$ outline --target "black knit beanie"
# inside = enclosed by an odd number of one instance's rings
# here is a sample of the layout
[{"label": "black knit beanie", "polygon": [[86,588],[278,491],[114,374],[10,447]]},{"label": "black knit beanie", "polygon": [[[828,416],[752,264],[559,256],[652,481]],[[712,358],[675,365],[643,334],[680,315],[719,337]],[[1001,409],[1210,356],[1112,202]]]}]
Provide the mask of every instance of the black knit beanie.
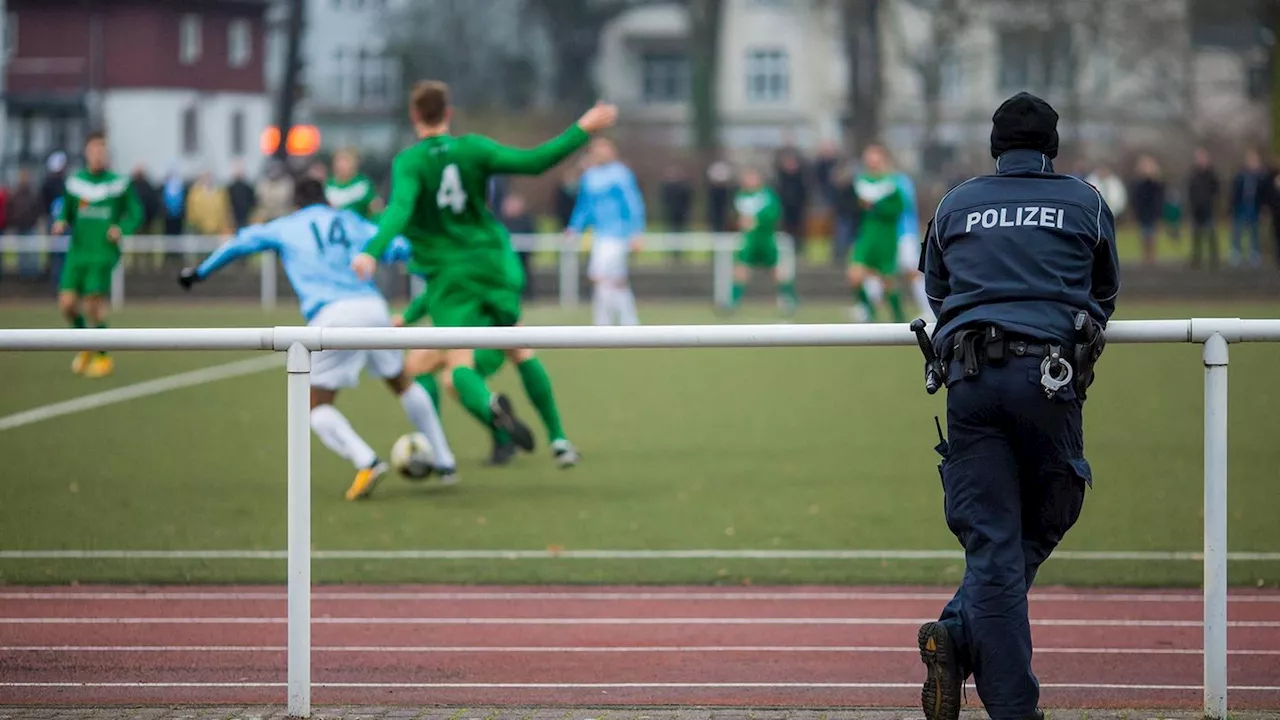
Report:
[{"label": "black knit beanie", "polygon": [[1011,150],[1026,149],[1040,152],[1051,159],[1057,157],[1059,138],[1057,130],[1058,114],[1045,100],[1025,92],[1021,92],[1007,100],[996,110],[992,118],[993,126],[991,133],[991,154],[994,159]]}]

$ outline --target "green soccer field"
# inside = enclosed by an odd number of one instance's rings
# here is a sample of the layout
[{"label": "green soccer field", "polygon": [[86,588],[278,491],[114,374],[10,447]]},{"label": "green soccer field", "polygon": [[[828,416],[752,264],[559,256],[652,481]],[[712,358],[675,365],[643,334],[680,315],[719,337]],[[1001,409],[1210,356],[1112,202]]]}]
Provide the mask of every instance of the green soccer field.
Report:
[{"label": "green soccer field", "polygon": [[[944,400],[923,394],[918,350],[906,348],[576,351],[545,352],[570,436],[586,456],[580,468],[560,472],[543,447],[504,469],[482,468],[488,438],[449,400],[444,420],[461,461],[462,483],[452,489],[388,479],[369,502],[347,503],[342,496],[353,471],[313,441],[313,542],[317,551],[548,550],[956,550],[942,519],[933,419]],[[0,551],[86,550],[282,550],[285,545],[285,378],[282,365],[0,430]],[[1107,350],[1086,413],[1087,449],[1097,477],[1080,522],[1062,548],[1076,551],[1196,551],[1201,547],[1203,373],[1198,346],[1113,346]],[[954,583],[963,566],[955,559],[671,558],[640,559],[384,558],[315,560],[314,577],[321,582],[635,583]],[[1231,348],[1230,542],[1233,552],[1280,552],[1277,495],[1276,389],[1268,374],[1280,365],[1280,346],[1246,345]],[[66,353],[0,354],[0,418],[89,394],[255,356],[207,353],[120,353],[115,376],[97,382],[71,376]],[[278,582],[286,576],[281,559],[33,559],[0,557],[0,582]],[[1195,585],[1203,572],[1196,560],[1059,559],[1044,568],[1043,581],[1068,584]],[[268,315],[243,305],[133,305],[113,320],[116,327],[275,325],[300,322],[291,310]],[[387,448],[408,426],[397,403],[373,381],[340,397],[338,405],[375,448]],[[1121,306],[1124,318],[1211,316],[1277,317],[1280,305]],[[652,304],[641,308],[647,323],[715,323],[708,307]],[[52,306],[0,306],[0,327],[58,327]],[[1280,578],[1280,561],[1238,561],[1231,564],[1232,583],[1275,585]],[[581,324],[589,315],[546,308],[529,312],[530,324]],[[798,319],[803,322],[842,321],[844,307],[810,304]],[[504,371],[497,383],[533,421],[513,373]],[[772,322],[771,306],[749,307],[736,322]]]}]

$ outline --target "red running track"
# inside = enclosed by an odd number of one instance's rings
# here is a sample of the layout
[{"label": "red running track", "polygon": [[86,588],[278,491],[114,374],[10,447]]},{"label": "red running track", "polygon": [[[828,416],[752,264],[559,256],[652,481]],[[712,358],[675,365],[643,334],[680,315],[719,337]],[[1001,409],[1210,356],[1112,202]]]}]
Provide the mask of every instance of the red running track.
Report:
[{"label": "red running track", "polygon": [[[357,587],[317,588],[313,596],[313,701],[318,704],[579,705],[728,705],[818,707],[915,706],[922,672],[914,642],[917,624],[935,616],[949,595],[936,589],[740,588],[736,589]],[[283,703],[285,691],[286,604],[283,588],[78,588],[0,588],[0,704],[130,704]],[[1202,704],[1201,603],[1194,593],[1043,589],[1032,595],[1033,632],[1044,707],[1198,708]],[[1241,591],[1230,600],[1229,699],[1233,709],[1280,709],[1280,593]]]}]

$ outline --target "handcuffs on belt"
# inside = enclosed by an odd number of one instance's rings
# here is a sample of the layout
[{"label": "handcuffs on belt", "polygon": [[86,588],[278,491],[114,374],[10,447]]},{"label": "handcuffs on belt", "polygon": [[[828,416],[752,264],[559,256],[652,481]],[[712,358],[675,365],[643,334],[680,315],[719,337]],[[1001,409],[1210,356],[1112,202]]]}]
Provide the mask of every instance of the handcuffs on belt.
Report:
[{"label": "handcuffs on belt", "polygon": [[1075,374],[1072,365],[1063,358],[1060,346],[1052,345],[1049,349],[1049,354],[1044,357],[1040,366],[1041,375],[1040,383],[1047,397],[1051,398],[1061,389],[1072,383]]}]

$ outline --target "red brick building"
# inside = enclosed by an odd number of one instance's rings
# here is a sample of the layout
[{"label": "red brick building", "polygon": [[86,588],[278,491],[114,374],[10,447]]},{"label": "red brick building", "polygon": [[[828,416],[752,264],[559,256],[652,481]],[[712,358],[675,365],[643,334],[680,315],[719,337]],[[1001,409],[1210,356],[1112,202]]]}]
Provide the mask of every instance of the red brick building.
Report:
[{"label": "red brick building", "polygon": [[5,97],[8,117],[3,163],[40,163],[56,149],[78,158],[84,135],[91,129],[105,129],[118,169],[145,163],[155,175],[173,166],[188,174],[207,169],[224,176],[233,158],[259,159],[258,136],[271,117],[264,72],[267,0],[6,0]]}]

